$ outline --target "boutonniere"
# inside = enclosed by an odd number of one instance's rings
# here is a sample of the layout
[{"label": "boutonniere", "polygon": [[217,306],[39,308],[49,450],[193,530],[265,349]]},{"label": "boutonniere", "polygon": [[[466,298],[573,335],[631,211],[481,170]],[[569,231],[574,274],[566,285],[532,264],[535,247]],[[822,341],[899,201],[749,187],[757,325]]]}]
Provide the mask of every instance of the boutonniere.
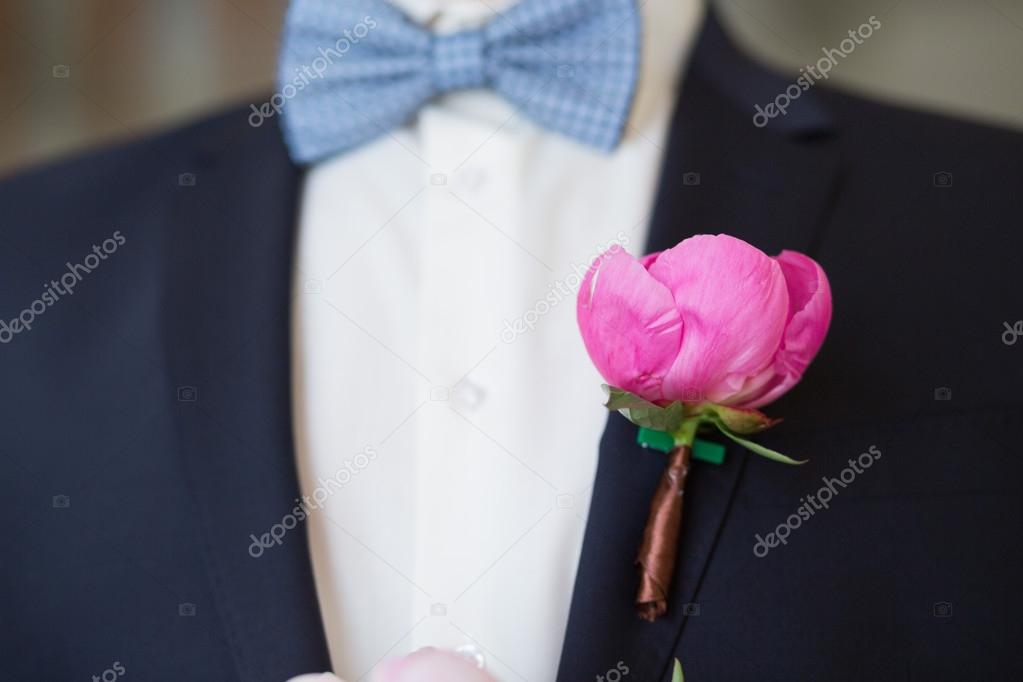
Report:
[{"label": "boutonniere", "polygon": [[679,543],[684,487],[697,433],[715,431],[760,455],[787,464],[801,463],[747,438],[779,422],[756,409],[777,399],[798,382],[826,336],[832,309],[830,288],[823,269],[809,257],[788,250],[773,258],[744,241],[724,234],[692,236],[671,249],[636,259],[617,246],[594,259],[581,285],[577,301],[577,316],[584,343],[595,366],[608,383],[607,409],[618,411],[647,433],[668,441],[666,468],[651,503],[650,514],[637,558],[641,576],[636,601],[639,616],[650,621],[664,614]]}]

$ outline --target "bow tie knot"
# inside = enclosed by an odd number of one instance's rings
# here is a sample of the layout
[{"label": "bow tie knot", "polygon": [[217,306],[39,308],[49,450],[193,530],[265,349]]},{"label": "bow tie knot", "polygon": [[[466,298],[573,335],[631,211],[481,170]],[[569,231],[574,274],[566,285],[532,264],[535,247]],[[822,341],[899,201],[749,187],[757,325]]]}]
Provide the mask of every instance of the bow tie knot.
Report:
[{"label": "bow tie knot", "polygon": [[481,87],[487,84],[488,80],[485,57],[485,40],[483,30],[465,30],[457,33],[433,36],[432,45],[432,75],[434,84],[439,92],[444,92]]}]

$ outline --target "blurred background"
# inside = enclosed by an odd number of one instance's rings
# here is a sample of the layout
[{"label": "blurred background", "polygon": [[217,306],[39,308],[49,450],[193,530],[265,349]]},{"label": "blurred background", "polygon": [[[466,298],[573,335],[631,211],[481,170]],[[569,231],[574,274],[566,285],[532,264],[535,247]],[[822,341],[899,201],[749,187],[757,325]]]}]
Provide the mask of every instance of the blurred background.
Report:
[{"label": "blurred background", "polygon": [[[277,44],[285,0],[0,0],[0,175],[74,151],[166,127],[241,99],[255,101],[272,90]],[[848,0],[840,3],[815,0],[719,0],[714,3],[739,44],[763,61],[794,74],[804,64],[816,62],[822,47],[837,47],[846,34],[875,14],[884,27],[834,69],[828,83],[887,101],[949,113],[1006,127],[1023,128],[1023,0]]]}]

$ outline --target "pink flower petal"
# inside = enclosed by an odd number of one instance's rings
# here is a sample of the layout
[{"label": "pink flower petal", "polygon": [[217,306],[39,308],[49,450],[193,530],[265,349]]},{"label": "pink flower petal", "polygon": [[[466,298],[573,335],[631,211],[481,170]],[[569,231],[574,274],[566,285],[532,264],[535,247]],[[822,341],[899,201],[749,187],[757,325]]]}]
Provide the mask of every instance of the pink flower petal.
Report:
[{"label": "pink flower petal", "polygon": [[661,253],[650,267],[650,274],[669,288],[680,313],[685,332],[681,350],[664,383],[664,398],[674,400],[705,400],[725,402],[744,386],[747,377],[756,376],[771,363],[780,344],[788,312],[789,298],[784,276],[779,263],[748,243],[727,235],[698,235],[685,240],[675,247]]},{"label": "pink flower petal", "polygon": [[661,400],[661,385],[679,350],[682,338],[682,322],[669,290],[649,274],[643,266],[621,248],[615,248],[595,259],[582,282],[577,300],[577,318],[585,346],[595,366],[608,383],[651,400]]},{"label": "pink flower petal", "polygon": [[639,260],[640,264],[646,269],[649,270],[651,266],[663,252],[653,252],[643,256]]},{"label": "pink flower petal", "polygon": [[783,251],[776,259],[782,269],[789,294],[790,304],[783,340],[770,369],[772,378],[743,402],[745,406],[756,407],[772,402],[796,385],[821,346],[828,330],[832,314],[832,299],[830,286],[824,271],[814,260],[802,254],[791,251]]}]

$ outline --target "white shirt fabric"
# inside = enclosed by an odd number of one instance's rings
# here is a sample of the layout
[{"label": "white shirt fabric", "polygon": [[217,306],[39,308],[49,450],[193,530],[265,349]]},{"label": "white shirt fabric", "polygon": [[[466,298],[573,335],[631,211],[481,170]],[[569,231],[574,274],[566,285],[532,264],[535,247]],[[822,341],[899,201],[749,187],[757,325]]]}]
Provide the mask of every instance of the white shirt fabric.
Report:
[{"label": "white shirt fabric", "polygon": [[[575,321],[575,294],[582,274],[594,256],[617,242],[635,254],[643,245],[681,71],[705,9],[699,0],[648,0],[642,4],[643,48],[640,83],[622,144],[610,156],[545,131],[519,115],[500,96],[483,90],[451,94],[426,106],[413,123],[352,152],[323,162],[309,170],[301,197],[293,315],[293,392],[297,454],[302,492],[313,502],[307,522],[317,591],[335,673],[353,682],[369,674],[381,660],[428,646],[456,649],[478,657],[499,680],[554,680],[564,638],[606,411],[598,375],[585,352]],[[490,0],[406,0],[398,3],[416,20],[442,31],[478,26],[502,7]]]}]

